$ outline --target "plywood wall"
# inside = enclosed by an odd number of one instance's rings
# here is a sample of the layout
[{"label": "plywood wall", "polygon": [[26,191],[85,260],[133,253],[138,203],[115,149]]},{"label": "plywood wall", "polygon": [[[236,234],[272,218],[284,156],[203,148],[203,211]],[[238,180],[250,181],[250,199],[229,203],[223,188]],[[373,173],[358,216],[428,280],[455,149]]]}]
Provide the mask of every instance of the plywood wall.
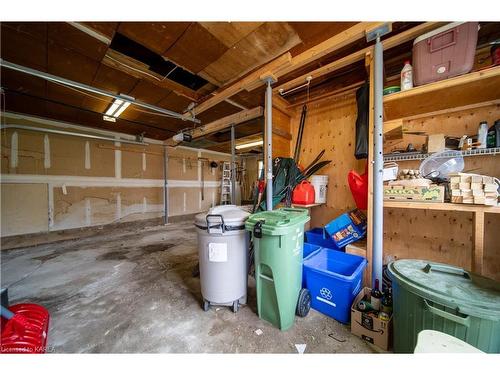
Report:
[{"label": "plywood wall", "polygon": [[[318,172],[318,174],[328,175],[329,179],[326,205],[312,209],[311,227],[323,226],[336,217],[355,206],[347,181],[347,173],[352,169],[364,172],[365,160],[357,161],[354,156],[355,138],[355,125],[357,114],[357,109],[354,95],[348,94],[343,96],[312,103],[308,107],[301,148],[300,164],[304,166],[309,164],[317,156],[321,150],[325,150],[323,160],[332,160],[331,164]],[[301,113],[298,109],[292,118],[292,153],[295,146]]]},{"label": "plywood wall", "polygon": [[[309,104],[302,144],[300,163],[306,166],[322,149],[326,149],[324,159],[332,160],[332,164],[319,173],[329,175],[327,204],[312,209],[311,227],[323,226],[337,216],[355,206],[347,181],[347,174],[352,168],[362,174],[366,160],[356,160],[354,156],[355,124],[357,113],[354,95],[342,97]],[[471,269],[472,232],[472,214],[463,212],[450,212],[395,209],[384,209],[384,256],[403,258],[429,259]],[[494,105],[472,110],[467,110],[408,121],[405,126],[410,131],[443,132],[451,135],[462,124],[460,134],[474,134],[480,121],[492,122],[500,117],[499,106]],[[498,229],[500,225],[500,215],[488,214],[486,220],[484,260],[484,274],[489,277],[500,280],[500,236]],[[476,172],[500,177],[500,164],[497,156],[465,158],[465,169]],[[292,153],[295,145],[300,116],[299,110],[292,117]],[[426,141],[423,137],[405,136],[404,146],[409,141],[418,144]],[[418,168],[420,161],[400,162],[401,168]],[[387,152],[392,147],[402,147],[394,142],[385,144]]]},{"label": "plywood wall", "polygon": [[[164,216],[164,146],[153,142],[146,146],[87,139],[64,135],[41,133],[18,129],[6,129],[1,132],[2,213],[1,236],[5,236],[77,228],[159,217]],[[187,215],[206,210],[220,201],[220,168],[210,168],[209,161],[230,161],[230,155],[182,147],[168,148],[169,194],[168,216]],[[24,116],[4,114],[3,123],[95,133],[96,130]],[[119,133],[110,133],[114,138]]]},{"label": "plywood wall", "polygon": [[291,117],[276,108],[273,108],[272,118],[273,126],[273,135],[272,139],[273,153],[273,157],[291,157]]}]

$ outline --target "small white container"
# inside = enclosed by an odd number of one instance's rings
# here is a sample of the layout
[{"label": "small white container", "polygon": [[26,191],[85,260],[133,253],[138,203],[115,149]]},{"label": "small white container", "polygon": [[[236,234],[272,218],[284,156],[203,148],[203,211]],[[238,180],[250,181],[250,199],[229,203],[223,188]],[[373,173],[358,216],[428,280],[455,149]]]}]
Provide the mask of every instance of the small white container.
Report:
[{"label": "small white container", "polygon": [[401,72],[401,80],[400,84],[401,88],[401,91],[404,91],[413,88],[413,69],[410,63],[410,61],[405,61],[405,64]]},{"label": "small white container", "polygon": [[488,123],[484,121],[480,123],[478,130],[478,143],[480,143],[481,144],[476,147],[478,148],[486,148],[487,144],[488,124]]},{"label": "small white container", "polygon": [[328,180],[328,175],[313,175],[310,180],[310,181],[313,186],[315,190],[315,203],[326,203],[326,199]]},{"label": "small white container", "polygon": [[397,164],[393,162],[389,162],[391,163],[386,163],[384,164],[383,175],[383,181],[397,180],[398,172],[399,168]]}]

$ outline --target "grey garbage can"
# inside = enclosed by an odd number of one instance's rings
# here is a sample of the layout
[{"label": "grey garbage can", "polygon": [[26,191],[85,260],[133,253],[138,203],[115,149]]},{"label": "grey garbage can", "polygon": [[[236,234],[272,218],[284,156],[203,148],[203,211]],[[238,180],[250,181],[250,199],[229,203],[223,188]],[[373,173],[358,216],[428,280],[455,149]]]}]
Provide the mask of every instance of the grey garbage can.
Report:
[{"label": "grey garbage can", "polygon": [[198,241],[199,263],[201,292],[203,299],[203,308],[206,312],[211,305],[231,306],[235,313],[238,309],[240,304],[246,304],[247,296],[247,290],[249,246],[249,232],[245,230],[245,221],[251,213],[235,205],[214,206],[207,212],[196,215],[195,220],[195,225],[197,229]]}]

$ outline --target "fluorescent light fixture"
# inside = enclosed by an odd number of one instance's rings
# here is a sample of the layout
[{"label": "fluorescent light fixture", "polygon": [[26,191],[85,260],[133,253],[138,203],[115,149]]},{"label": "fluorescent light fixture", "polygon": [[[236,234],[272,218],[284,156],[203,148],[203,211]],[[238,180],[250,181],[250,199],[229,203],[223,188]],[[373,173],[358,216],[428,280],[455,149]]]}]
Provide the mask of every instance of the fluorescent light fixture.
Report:
[{"label": "fluorescent light fixture", "polygon": [[120,96],[125,98],[126,99],[130,99],[131,101],[116,98],[110,106],[105,113],[103,117],[104,120],[109,121],[114,121],[104,117],[113,118],[118,118],[121,114],[131,103],[134,99],[133,97],[128,96],[124,95],[120,95]]},{"label": "fluorescent light fixture", "polygon": [[249,148],[255,146],[259,146],[263,145],[263,140],[259,140],[261,141],[257,141],[243,144],[238,145],[234,148],[239,149]]},{"label": "fluorescent light fixture", "polygon": [[116,122],[116,118],[111,116],[103,115],[103,120],[111,122]]}]

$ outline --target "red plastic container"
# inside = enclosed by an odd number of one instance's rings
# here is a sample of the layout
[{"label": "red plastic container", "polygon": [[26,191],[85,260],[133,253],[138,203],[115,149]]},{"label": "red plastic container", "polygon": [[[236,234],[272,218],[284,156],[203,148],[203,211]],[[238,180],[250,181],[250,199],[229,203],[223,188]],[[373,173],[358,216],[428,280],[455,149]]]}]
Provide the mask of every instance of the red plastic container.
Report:
[{"label": "red plastic container", "polygon": [[473,67],[475,53],[478,36],[478,22],[454,22],[423,35],[415,39],[413,46],[413,70],[414,82],[416,86],[453,77],[470,72]]},{"label": "red plastic container", "polygon": [[296,186],[292,194],[292,203],[297,204],[306,205],[315,203],[315,192],[314,188],[310,182],[304,180]]},{"label": "red plastic container", "polygon": [[8,309],[16,315],[9,320],[1,317],[1,334],[0,353],[46,353],[46,347],[49,324],[49,313],[44,307],[34,304],[25,303],[9,306]]},{"label": "red plastic container", "polygon": [[367,209],[368,195],[368,169],[367,171],[368,163],[365,168],[365,173],[361,175],[356,172],[357,171],[351,170],[348,174],[348,183],[355,202],[358,209],[365,210]]}]

